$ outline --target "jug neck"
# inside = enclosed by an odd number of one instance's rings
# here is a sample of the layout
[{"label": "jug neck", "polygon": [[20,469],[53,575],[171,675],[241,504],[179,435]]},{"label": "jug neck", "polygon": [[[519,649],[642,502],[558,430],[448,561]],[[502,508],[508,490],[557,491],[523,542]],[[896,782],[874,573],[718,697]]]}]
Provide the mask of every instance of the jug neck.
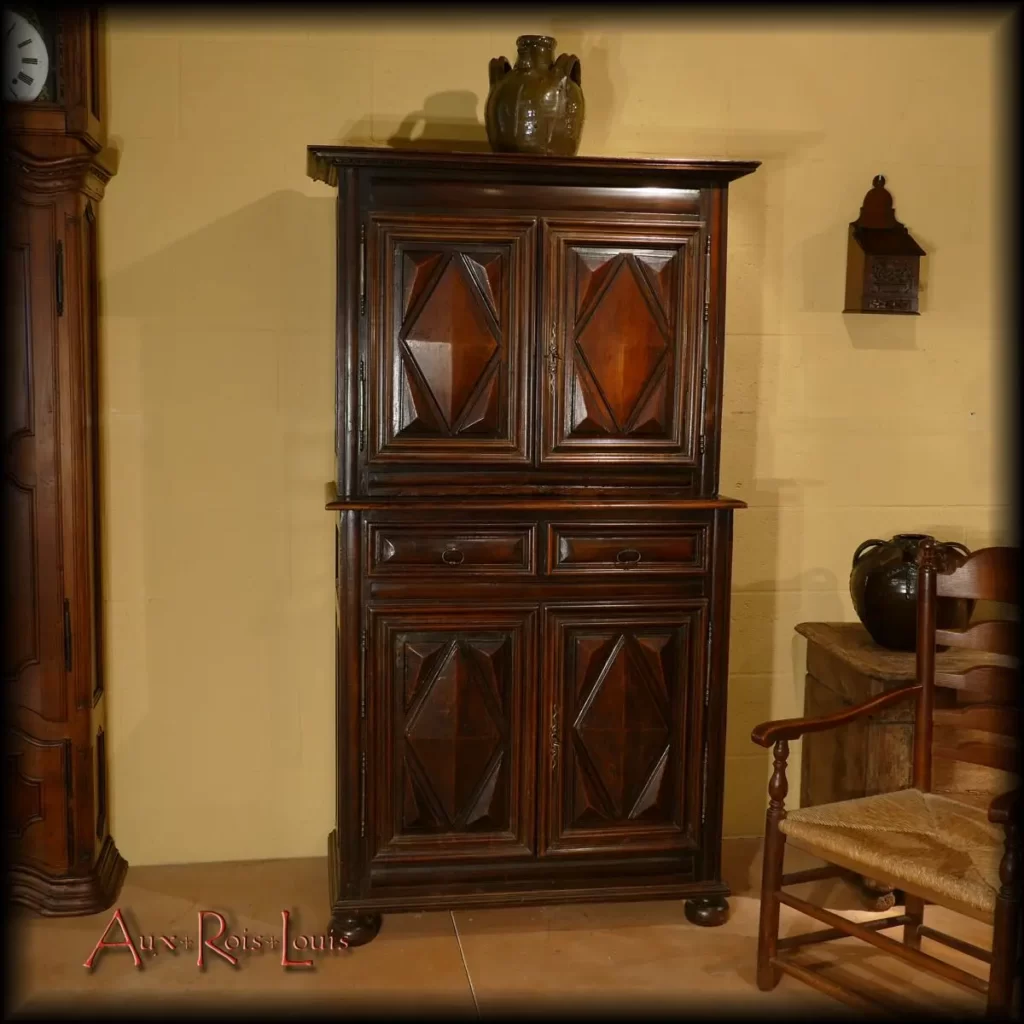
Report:
[{"label": "jug neck", "polygon": [[550,37],[542,36],[520,36],[516,42],[518,54],[517,59],[517,67],[524,69],[530,69],[547,70],[554,62],[554,51],[556,44],[556,40]]}]

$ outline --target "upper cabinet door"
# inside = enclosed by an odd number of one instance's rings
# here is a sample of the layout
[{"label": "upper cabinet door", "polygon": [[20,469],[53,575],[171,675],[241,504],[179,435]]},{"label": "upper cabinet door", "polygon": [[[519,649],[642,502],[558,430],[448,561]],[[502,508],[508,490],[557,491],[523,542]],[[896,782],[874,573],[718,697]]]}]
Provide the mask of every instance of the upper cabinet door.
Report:
[{"label": "upper cabinet door", "polygon": [[542,460],[547,463],[648,462],[696,467],[698,460],[702,351],[700,273],[701,225],[547,222],[544,227],[542,332],[545,369]]},{"label": "upper cabinet door", "polygon": [[370,463],[526,463],[530,458],[527,436],[529,371],[527,338],[532,336],[535,222],[532,218],[375,217],[371,221],[369,257],[371,297],[370,310]]}]

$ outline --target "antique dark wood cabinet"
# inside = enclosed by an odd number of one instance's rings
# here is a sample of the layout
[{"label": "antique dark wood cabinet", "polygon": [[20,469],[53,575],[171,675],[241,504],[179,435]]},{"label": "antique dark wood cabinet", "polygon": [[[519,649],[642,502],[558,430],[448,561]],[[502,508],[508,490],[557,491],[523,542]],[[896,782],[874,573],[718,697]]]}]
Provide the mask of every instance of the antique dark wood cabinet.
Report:
[{"label": "antique dark wood cabinet", "polygon": [[[98,313],[97,231],[99,202],[115,167],[106,145],[102,89],[102,18],[94,8],[77,8],[44,13],[42,28],[50,54],[47,89],[31,102],[13,98],[11,74],[30,86],[46,56],[28,57],[22,70],[5,66],[4,94],[5,252],[4,405],[4,680],[7,693],[6,764],[6,837],[9,856],[8,898],[46,915],[89,914],[105,909],[116,899],[127,867],[109,833],[99,554],[96,357]],[[41,52],[24,18],[4,25],[10,40],[25,34],[23,54]]]},{"label": "antique dark wood cabinet", "polygon": [[309,147],[309,175],[338,187],[337,370],[337,534],[338,826],[328,839],[333,929],[355,945],[375,936],[382,912],[575,901],[686,897],[691,921],[718,925],[727,912],[720,860],[732,514],[743,503],[718,496],[727,192],[730,181],[756,170],[757,162],[590,159]]}]

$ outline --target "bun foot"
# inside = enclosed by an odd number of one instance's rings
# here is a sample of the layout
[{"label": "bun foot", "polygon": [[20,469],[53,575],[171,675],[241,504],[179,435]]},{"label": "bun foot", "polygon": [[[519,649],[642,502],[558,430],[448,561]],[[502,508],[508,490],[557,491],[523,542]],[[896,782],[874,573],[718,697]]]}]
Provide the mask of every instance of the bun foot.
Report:
[{"label": "bun foot", "polygon": [[372,913],[346,913],[335,917],[330,922],[329,931],[335,938],[344,940],[348,947],[360,946],[368,943],[376,937],[381,927],[382,920],[380,914]]},{"label": "bun foot", "polygon": [[868,909],[874,912],[882,912],[892,909],[898,902],[902,903],[893,887],[879,881],[863,876],[855,876],[864,902]]},{"label": "bun foot", "polygon": [[684,904],[684,910],[687,920],[694,924],[705,927],[716,927],[725,923],[729,914],[729,906],[727,900],[723,897],[704,897],[687,900]]}]

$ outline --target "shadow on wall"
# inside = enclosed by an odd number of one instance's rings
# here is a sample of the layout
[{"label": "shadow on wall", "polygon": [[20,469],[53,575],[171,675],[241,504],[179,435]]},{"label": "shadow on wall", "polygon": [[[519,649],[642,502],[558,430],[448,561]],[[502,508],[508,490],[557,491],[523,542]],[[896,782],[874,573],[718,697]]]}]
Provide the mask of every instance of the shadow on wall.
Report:
[{"label": "shadow on wall", "polygon": [[[766,754],[746,738],[732,735],[738,723],[771,719],[772,701],[771,686],[757,692],[755,707],[745,706],[743,715],[736,715],[736,693],[749,698],[750,688],[727,687],[727,750],[731,747],[738,757],[726,759],[723,835],[752,834],[751,824],[763,818],[762,795],[767,791],[753,783],[767,768]],[[774,583],[753,583],[744,588],[733,587],[731,604],[729,677],[770,675],[773,661],[773,624],[776,617]],[[753,507],[779,507],[782,491],[795,486],[794,481],[756,479],[756,432],[751,423],[753,416],[727,415],[723,409],[721,443],[719,493],[740,498]],[[730,221],[741,220],[741,234],[752,253],[765,253],[767,178],[762,169],[734,184],[730,190]],[[723,394],[738,385],[745,397],[744,409],[752,413],[758,407],[763,361],[758,359],[758,368],[744,360],[751,377],[742,381],[730,381],[730,364],[729,317],[726,311]],[[778,563],[778,516],[766,516],[756,538],[758,555],[768,567]],[[763,333],[763,300],[760,288],[744,296],[744,330]],[[747,527],[745,509],[734,513],[734,555],[745,547],[739,541]],[[755,765],[753,772],[746,766]]]},{"label": "shadow on wall", "polygon": [[342,135],[341,145],[379,145],[383,140],[390,148],[468,152],[491,152],[484,123],[478,116],[478,109],[482,110],[482,99],[470,90],[451,90],[430,95],[423,102],[422,108],[406,115],[399,126],[388,139],[382,140],[375,138],[373,118],[367,114]]},{"label": "shadow on wall", "polygon": [[[195,850],[174,831],[186,820],[201,823],[207,860],[238,859],[258,847],[274,858],[307,854],[310,832],[322,833],[333,818],[332,518],[323,508],[323,484],[333,473],[335,201],[281,190],[208,225],[104,280],[104,493],[113,497],[104,511],[105,589],[116,617],[104,642],[112,659],[113,774],[119,845],[132,862],[153,863],[194,858]],[[326,780],[289,795],[279,765],[286,762],[304,777]],[[176,766],[139,784],[129,766],[158,761]],[[205,751],[201,758],[182,758],[182,745]],[[210,778],[232,778],[231,786],[209,785]],[[259,737],[261,756],[253,757],[252,736]],[[167,810],[154,817],[149,811],[154,804]]]},{"label": "shadow on wall", "polygon": [[387,141],[390,147],[398,149],[433,149],[456,148],[468,152],[490,152],[485,123],[477,119],[477,111],[480,101],[474,92],[453,90],[428,96],[424,101],[423,108],[407,115],[397,130]]}]

